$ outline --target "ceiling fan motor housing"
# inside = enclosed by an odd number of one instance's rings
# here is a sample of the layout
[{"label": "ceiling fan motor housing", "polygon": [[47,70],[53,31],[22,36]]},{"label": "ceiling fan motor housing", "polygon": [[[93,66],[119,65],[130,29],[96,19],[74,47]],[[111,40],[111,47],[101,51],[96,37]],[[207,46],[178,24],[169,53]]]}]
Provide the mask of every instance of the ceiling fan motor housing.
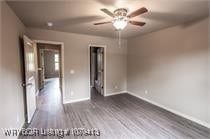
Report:
[{"label": "ceiling fan motor housing", "polygon": [[127,15],[127,11],[128,13],[127,9],[123,8],[118,8],[120,9],[116,9],[114,12],[114,16],[117,17],[126,17]]}]

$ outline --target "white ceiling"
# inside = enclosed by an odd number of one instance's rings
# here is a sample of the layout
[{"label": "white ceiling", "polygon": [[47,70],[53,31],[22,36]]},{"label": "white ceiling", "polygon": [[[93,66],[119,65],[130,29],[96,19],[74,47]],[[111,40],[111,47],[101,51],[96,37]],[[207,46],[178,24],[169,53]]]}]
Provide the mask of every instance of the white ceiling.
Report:
[{"label": "white ceiling", "polygon": [[[117,33],[111,23],[99,26],[94,26],[93,23],[95,22],[108,21],[112,19],[111,17],[100,11],[100,9],[105,8],[110,9],[108,10],[113,11],[117,8],[128,8],[129,12],[133,11],[144,6],[149,10],[149,12],[140,16],[133,18],[137,21],[143,21],[147,23],[144,27],[129,25],[123,30],[122,35],[124,38],[128,38],[136,36],[145,33],[154,31],[181,23],[190,21],[208,16],[208,0],[68,0],[64,1],[52,0],[45,1],[35,0],[25,1],[18,0],[14,1],[7,1],[9,5],[26,26],[30,27],[48,29],[69,32],[87,34],[103,36],[113,37],[117,37]],[[46,22],[53,22],[53,27],[48,27]]]}]

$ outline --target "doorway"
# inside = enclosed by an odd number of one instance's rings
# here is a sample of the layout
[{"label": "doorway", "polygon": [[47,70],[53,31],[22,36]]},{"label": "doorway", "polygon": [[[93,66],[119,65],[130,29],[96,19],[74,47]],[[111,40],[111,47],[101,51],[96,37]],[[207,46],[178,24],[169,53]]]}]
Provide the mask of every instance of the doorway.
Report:
[{"label": "doorway", "polygon": [[[39,103],[44,103],[55,102],[55,103],[59,102],[63,103],[63,61],[62,44],[53,43],[40,41],[37,41],[36,46],[37,44],[37,59],[38,79],[38,83],[39,95],[37,99],[37,103],[39,106]],[[41,102],[44,100],[48,100],[50,102]],[[60,98],[59,99],[59,100],[56,99]]]},{"label": "doorway", "polygon": [[106,48],[105,46],[101,46],[93,45],[95,46],[90,46],[89,54],[90,58],[90,90],[90,94],[91,98],[94,98],[94,96],[105,96],[105,54]]},{"label": "doorway", "polygon": [[[43,89],[45,85],[45,81],[52,78],[60,78],[61,72],[60,73],[61,65],[60,57],[61,53],[61,46],[59,45],[49,44],[37,43],[37,47],[38,61],[38,82],[39,90],[41,90]],[[61,87],[61,84],[59,84],[59,87]]]}]

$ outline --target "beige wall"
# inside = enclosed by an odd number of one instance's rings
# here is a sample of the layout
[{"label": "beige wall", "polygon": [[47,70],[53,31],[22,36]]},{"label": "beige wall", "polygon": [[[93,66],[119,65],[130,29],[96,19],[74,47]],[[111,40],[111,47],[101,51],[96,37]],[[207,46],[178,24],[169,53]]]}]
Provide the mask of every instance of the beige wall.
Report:
[{"label": "beige wall", "polygon": [[[1,22],[2,32],[4,33],[1,37],[1,60],[0,75],[1,75],[0,79],[1,83],[0,92],[0,99],[1,97],[0,104],[1,113],[0,122],[0,128],[21,128],[24,122],[24,116],[23,93],[23,89],[21,85],[21,73],[20,66],[19,43],[19,36],[21,36],[25,31],[25,30],[24,26],[16,16],[7,5],[5,2],[0,2],[2,5]],[[5,137],[0,137],[1,139]],[[1,135],[3,133],[1,132],[0,132]]]},{"label": "beige wall", "polygon": [[[89,76],[88,53],[88,45],[91,44],[107,45],[107,61],[106,66],[107,73],[106,77],[107,81],[106,82],[107,86],[106,89],[107,93],[112,93],[126,90],[126,59],[127,41],[123,40],[121,49],[118,46],[118,41],[115,39],[86,35],[77,34],[46,30],[38,29],[27,29],[27,33],[32,39],[39,40],[56,41],[64,43],[64,65],[65,87],[65,95],[66,101],[71,101],[79,99],[88,98],[89,96]],[[74,70],[76,74],[70,74],[70,70]],[[118,86],[118,89],[113,87]],[[74,94],[71,96],[71,92]]]},{"label": "beige wall", "polygon": [[[2,2],[0,2],[0,84],[2,84]],[[2,109],[2,107],[3,107],[1,102],[3,101],[3,98],[1,97],[3,94],[0,90],[0,109]],[[5,117],[1,114],[0,115],[0,123],[4,123],[2,122],[6,119],[2,119]],[[2,133],[0,133],[0,138],[3,138]],[[4,126],[2,125],[4,124],[0,124],[0,127]]]},{"label": "beige wall", "polygon": [[[209,56],[208,59],[208,103],[209,101],[208,105],[209,107],[210,105],[210,23],[209,25],[208,28],[209,26],[208,32],[209,30],[208,37],[209,42],[208,40],[209,43],[208,48],[208,53],[209,51],[208,56]],[[210,122],[210,109],[208,106],[208,116],[209,118],[208,119],[209,124]],[[210,14],[210,7],[209,9],[209,16]],[[209,3],[209,8],[210,6],[210,1]],[[209,19],[209,24],[210,22],[210,17]]]},{"label": "beige wall", "polygon": [[[207,76],[208,68],[208,31],[209,19],[204,19],[184,24],[159,31],[128,40],[128,91],[154,102],[181,113],[192,117],[206,124],[208,122],[207,109],[209,109],[207,94],[208,92]],[[147,89],[148,94],[144,93]]]},{"label": "beige wall", "polygon": [[[2,43],[1,39],[2,41],[2,2],[0,2],[0,22],[1,20],[0,25],[0,51],[1,49]],[[0,62],[1,60],[1,50],[0,52]]]}]

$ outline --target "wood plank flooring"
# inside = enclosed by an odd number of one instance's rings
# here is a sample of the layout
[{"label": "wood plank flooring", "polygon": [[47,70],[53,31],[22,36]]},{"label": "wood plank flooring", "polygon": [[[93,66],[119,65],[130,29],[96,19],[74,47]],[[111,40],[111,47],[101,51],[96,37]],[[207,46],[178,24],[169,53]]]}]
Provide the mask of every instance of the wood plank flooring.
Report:
[{"label": "wood plank flooring", "polygon": [[[91,138],[114,139],[209,139],[210,137],[208,129],[198,125],[190,121],[175,115],[162,109],[130,95],[128,94],[124,94],[107,97],[103,97],[93,90],[91,100],[76,103],[68,104],[62,106],[60,99],[60,94],[58,86],[58,79],[54,79],[49,81],[46,85],[45,89],[41,92],[38,98],[38,109],[31,124],[30,123],[29,127],[34,128],[63,128],[61,129],[70,128],[96,128],[100,130],[100,137],[86,137],[84,136],[76,137],[72,135],[69,137],[63,137],[66,138]],[[61,138],[59,137],[49,137],[21,137],[21,139],[48,138]]]}]

